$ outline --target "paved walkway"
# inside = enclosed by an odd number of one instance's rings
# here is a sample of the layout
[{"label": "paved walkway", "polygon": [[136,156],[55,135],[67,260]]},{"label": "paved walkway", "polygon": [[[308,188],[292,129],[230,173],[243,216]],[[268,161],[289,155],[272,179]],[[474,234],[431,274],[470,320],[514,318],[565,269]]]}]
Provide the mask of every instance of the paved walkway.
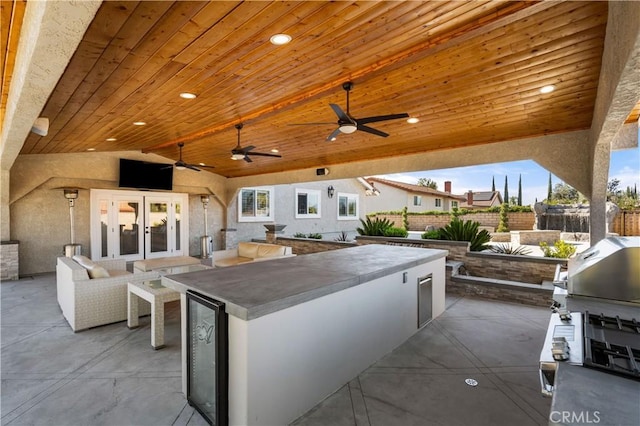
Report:
[{"label": "paved walkway", "polygon": [[[94,425],[205,425],[204,419],[188,405],[181,391],[179,305],[174,301],[166,306],[165,348],[155,351],[150,347],[150,317],[141,318],[139,329],[129,330],[123,322],[74,333],[63,318],[56,299],[55,274],[0,283],[1,307],[1,425],[89,426]],[[549,315],[548,309],[467,298],[447,298],[448,309],[442,316],[425,327],[404,344],[372,366],[295,422],[296,425],[372,425],[376,426],[439,425],[546,425],[551,400],[541,397],[538,381],[537,362]],[[478,384],[474,387],[466,384],[465,379],[474,379]]]}]

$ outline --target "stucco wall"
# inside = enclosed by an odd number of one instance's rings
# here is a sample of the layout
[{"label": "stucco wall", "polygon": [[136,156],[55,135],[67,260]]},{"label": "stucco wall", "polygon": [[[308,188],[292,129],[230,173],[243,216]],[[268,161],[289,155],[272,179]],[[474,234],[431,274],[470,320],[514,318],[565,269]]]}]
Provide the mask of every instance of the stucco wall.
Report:
[{"label": "stucco wall", "polygon": [[[82,244],[84,254],[90,256],[90,188],[118,189],[119,157],[156,162],[167,162],[167,160],[155,155],[132,152],[111,153],[64,154],[19,156],[11,170],[11,199],[10,204],[11,226],[11,239],[19,241],[20,275],[25,275],[55,271],[55,258],[63,254],[63,246],[70,242],[69,204],[63,196],[62,187],[81,187],[74,209],[76,243]],[[211,201],[208,211],[209,229],[214,230],[214,246],[219,247],[221,225],[224,221],[225,208],[214,195],[224,192],[224,178],[210,173],[186,171],[174,171],[174,192],[190,193],[189,255],[200,256],[199,238],[202,234],[204,218],[199,194],[206,193],[211,194]]]},{"label": "stucco wall", "polygon": [[[247,241],[266,238],[264,224],[274,223],[287,225],[282,235],[291,236],[298,232],[307,234],[311,233],[332,234],[342,231],[349,232],[353,235],[360,224],[359,219],[353,220],[338,220],[338,193],[359,194],[359,217],[364,219],[366,206],[373,197],[365,197],[364,188],[356,179],[344,179],[335,181],[309,182],[304,182],[274,186],[275,197],[274,212],[274,221],[256,222],[238,222],[238,193],[231,201],[228,208],[228,227],[237,229],[237,241]],[[295,219],[295,193],[295,189],[319,190],[321,201],[320,205],[321,213],[321,218],[313,218]],[[335,190],[334,198],[328,198],[327,188],[331,184]]]}]

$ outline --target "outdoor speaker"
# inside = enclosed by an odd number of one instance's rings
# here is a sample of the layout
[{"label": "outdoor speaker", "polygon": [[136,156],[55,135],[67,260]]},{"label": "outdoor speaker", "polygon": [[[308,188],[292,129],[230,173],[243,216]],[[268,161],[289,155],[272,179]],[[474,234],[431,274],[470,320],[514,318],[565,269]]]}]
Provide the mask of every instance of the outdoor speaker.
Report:
[{"label": "outdoor speaker", "polygon": [[329,169],[325,168],[318,168],[320,169],[316,169],[316,175],[319,176],[328,175],[329,173]]}]

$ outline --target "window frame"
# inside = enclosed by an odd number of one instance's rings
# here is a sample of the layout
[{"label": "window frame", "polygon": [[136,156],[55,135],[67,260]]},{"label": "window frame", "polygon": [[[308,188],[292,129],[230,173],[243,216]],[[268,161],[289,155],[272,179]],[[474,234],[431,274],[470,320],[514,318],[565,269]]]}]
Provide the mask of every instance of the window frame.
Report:
[{"label": "window frame", "polygon": [[454,201],[451,202],[451,207],[454,208],[458,208],[459,206],[459,202],[454,200]]},{"label": "window frame", "polygon": [[435,198],[435,207],[442,207],[442,200],[443,202],[442,198]]},{"label": "window frame", "polygon": [[[295,188],[294,214],[295,219],[321,218],[321,199],[322,199],[320,190],[299,188]],[[307,196],[307,213],[299,213],[299,195],[303,194]],[[317,200],[317,213],[309,213],[309,195],[314,195]]]},{"label": "window frame", "polygon": [[[338,192],[337,195],[337,220],[359,220],[359,194],[353,193],[346,193]],[[351,215],[343,216],[340,213],[340,200],[343,196],[347,198],[347,212],[349,209],[349,200],[355,200],[355,215]]]},{"label": "window frame", "polygon": [[[274,222],[275,200],[275,191],[273,186],[260,186],[258,187],[246,187],[240,188],[237,198],[237,222]],[[242,205],[244,191],[254,191],[254,199],[253,204],[254,212],[254,216],[243,216]],[[258,192],[264,192],[268,193],[268,215],[260,216],[257,215],[258,207]]]},{"label": "window frame", "polygon": [[418,206],[422,206],[422,196],[418,195],[413,195],[413,206],[420,207]]}]

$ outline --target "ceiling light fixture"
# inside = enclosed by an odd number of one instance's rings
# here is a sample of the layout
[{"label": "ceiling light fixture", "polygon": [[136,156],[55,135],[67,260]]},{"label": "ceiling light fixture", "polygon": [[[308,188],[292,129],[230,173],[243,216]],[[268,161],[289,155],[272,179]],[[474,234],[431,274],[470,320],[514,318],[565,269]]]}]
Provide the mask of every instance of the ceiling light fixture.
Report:
[{"label": "ceiling light fixture", "polygon": [[184,99],[194,99],[198,96],[196,94],[187,92],[183,92],[182,94],[181,92],[179,96]]},{"label": "ceiling light fixture", "polygon": [[555,90],[555,86],[553,85],[547,85],[540,88],[540,93],[545,94],[553,92]]},{"label": "ceiling light fixture", "polygon": [[245,154],[239,153],[234,153],[236,154],[232,154],[231,159],[234,160],[243,160],[245,156]]},{"label": "ceiling light fixture", "polygon": [[146,122],[140,121],[135,121],[137,122],[133,122],[133,125],[139,126],[143,126],[147,124]]},{"label": "ceiling light fixture", "polygon": [[339,129],[342,133],[349,134],[350,134],[356,131],[357,129],[357,125],[352,123],[345,123],[347,124],[342,124],[339,128]]},{"label": "ceiling light fixture", "polygon": [[275,45],[284,45],[290,42],[292,38],[289,35],[281,33],[282,34],[277,34],[273,35],[270,39],[270,42]]},{"label": "ceiling light fixture", "polygon": [[107,140],[105,141],[112,142],[117,140],[117,138],[111,137],[104,140]]},{"label": "ceiling light fixture", "polygon": [[274,153],[278,153],[279,151],[280,150],[273,148],[275,149],[271,149],[271,152]]},{"label": "ceiling light fixture", "polygon": [[420,120],[416,117],[411,117],[407,119],[407,122],[411,124],[414,124],[419,122]]},{"label": "ceiling light fixture", "polygon": [[87,151],[92,151],[90,152],[95,151],[96,151],[96,148],[88,148]]}]

